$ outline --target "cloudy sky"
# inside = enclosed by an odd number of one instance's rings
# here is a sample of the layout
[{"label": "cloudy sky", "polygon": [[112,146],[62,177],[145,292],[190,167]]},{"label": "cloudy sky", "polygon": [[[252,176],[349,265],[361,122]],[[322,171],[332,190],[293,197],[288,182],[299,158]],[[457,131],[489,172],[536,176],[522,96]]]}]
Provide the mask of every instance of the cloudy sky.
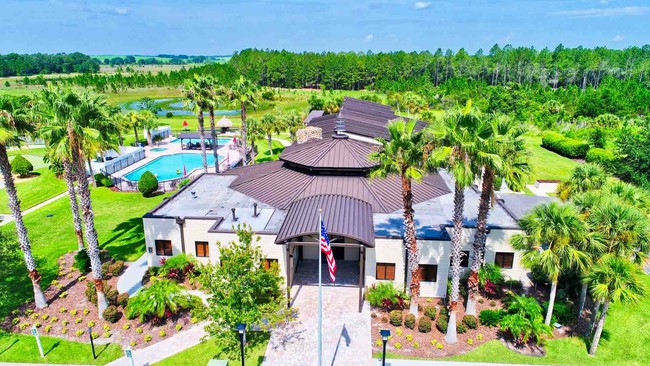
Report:
[{"label": "cloudy sky", "polygon": [[603,46],[619,48],[650,43],[650,0],[457,0],[388,1],[376,0],[187,0],[183,1],[161,0],[0,0],[0,53],[69,52],[78,51],[90,54],[163,54],[222,55],[246,48],[286,49],[293,51],[372,51],[456,49],[464,47],[470,54],[481,48],[487,51],[496,43],[517,46],[554,47],[559,43],[573,47],[581,45],[587,47]]}]

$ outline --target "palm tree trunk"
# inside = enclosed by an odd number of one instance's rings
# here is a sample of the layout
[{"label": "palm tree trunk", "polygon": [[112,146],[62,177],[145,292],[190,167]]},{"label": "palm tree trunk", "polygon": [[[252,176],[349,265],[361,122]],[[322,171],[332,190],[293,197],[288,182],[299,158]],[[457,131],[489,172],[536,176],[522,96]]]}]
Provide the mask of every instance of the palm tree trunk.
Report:
[{"label": "palm tree trunk", "polygon": [[102,282],[101,260],[99,254],[100,250],[98,240],[98,235],[94,223],[94,213],[92,207],[91,195],[85,170],[81,164],[81,160],[78,154],[80,150],[71,126],[69,126],[68,132],[71,143],[73,164],[74,163],[76,176],[79,189],[79,198],[81,207],[83,214],[83,219],[87,244],[87,251],[91,264],[92,273],[96,287],[98,302],[99,318],[103,320],[103,312],[108,306],[103,289]]},{"label": "palm tree trunk", "polygon": [[454,193],[454,208],[453,221],[454,223],[453,236],[451,244],[451,267],[450,271],[452,276],[451,283],[450,306],[450,314],[447,331],[445,339],[447,343],[452,344],[457,343],[457,331],[456,327],[457,315],[456,309],[459,298],[459,292],[461,269],[461,245],[463,225],[464,189],[456,183]]},{"label": "palm tree trunk", "polygon": [[46,308],[48,305],[43,292],[40,286],[41,275],[39,273],[31,251],[31,247],[26,226],[24,224],[19,200],[17,194],[16,188],[14,183],[7,151],[5,146],[0,143],[0,169],[4,179],[5,187],[8,197],[8,205],[15,223],[19,246],[23,253],[25,263],[29,272],[29,276],[32,282],[35,302],[35,307],[38,309]]},{"label": "palm tree trunk", "polygon": [[602,311],[598,321],[598,324],[590,347],[589,354],[591,355],[595,355],[597,350],[598,345],[602,334],[603,329],[608,308],[610,304],[610,300],[605,300]]},{"label": "palm tree trunk", "polygon": [[267,138],[269,146],[269,156],[271,157],[273,156],[272,141],[272,136],[271,134],[267,134]]},{"label": "palm tree trunk", "polygon": [[82,221],[80,216],[76,193],[74,183],[75,179],[71,163],[66,159],[63,163],[64,172],[64,176],[67,186],[68,193],[70,201],[72,215],[75,233],[78,243],[78,250],[84,250],[84,244],[82,226]]},{"label": "palm tree trunk", "polygon": [[410,303],[415,303],[415,300],[419,297],[420,281],[418,268],[419,256],[415,233],[415,228],[412,205],[413,198],[412,196],[411,181],[405,177],[405,172],[403,171],[401,176],[402,182],[402,189],[404,212],[405,238],[405,242],[408,249],[408,267],[411,273],[410,289],[412,298]]},{"label": "palm tree trunk", "polygon": [[205,173],[207,173],[207,161],[205,141],[205,135],[204,122],[203,111],[201,108],[198,112],[197,117],[199,128],[200,140],[200,144],[202,152],[202,162],[203,168]]},{"label": "palm tree trunk", "polygon": [[483,263],[485,250],[485,246],[487,234],[487,220],[489,215],[494,179],[494,172],[486,168],[484,173],[480,198],[477,219],[477,226],[472,249],[472,257],[471,272],[468,281],[468,296],[466,314],[476,316],[476,296],[479,290],[479,282],[478,273]]},{"label": "palm tree trunk", "polygon": [[147,143],[151,148],[153,145],[153,139],[152,134],[150,129],[147,129]]},{"label": "palm tree trunk", "polygon": [[94,178],[94,171],[92,167],[91,160],[90,158],[86,158],[90,175],[92,179],[91,180],[94,188],[95,187],[96,189],[97,185],[96,181]]},{"label": "palm tree trunk", "polygon": [[118,129],[118,140],[119,146],[123,146],[123,141],[122,130],[120,129]]},{"label": "palm tree trunk", "polygon": [[213,154],[215,162],[215,173],[219,173],[218,149],[218,139],[215,126],[214,115],[214,109],[211,105],[210,109],[209,107],[210,125],[212,142],[212,146]]},{"label": "palm tree trunk", "polygon": [[139,138],[137,130],[137,126],[132,127],[134,128],[135,142],[135,146],[139,146]]},{"label": "palm tree trunk", "polygon": [[588,289],[588,284],[585,282],[583,282],[581,288],[579,303],[578,310],[578,321],[582,320],[583,315],[584,307],[586,300]]},{"label": "palm tree trunk", "polygon": [[602,300],[598,300],[595,305],[592,312],[592,318],[591,323],[587,331],[590,335],[591,334],[595,331],[596,324],[596,320],[598,316],[598,313],[602,304]]},{"label": "palm tree trunk", "polygon": [[554,304],[557,288],[558,283],[557,278],[554,278],[552,282],[550,295],[549,296],[549,301],[545,322],[546,325],[550,325],[552,317],[553,310]]},{"label": "palm tree trunk", "polygon": [[246,105],[243,101],[241,104],[241,108],[242,136],[242,142],[244,153],[243,161],[243,165],[246,166],[248,162],[247,149],[247,134],[246,113]]}]

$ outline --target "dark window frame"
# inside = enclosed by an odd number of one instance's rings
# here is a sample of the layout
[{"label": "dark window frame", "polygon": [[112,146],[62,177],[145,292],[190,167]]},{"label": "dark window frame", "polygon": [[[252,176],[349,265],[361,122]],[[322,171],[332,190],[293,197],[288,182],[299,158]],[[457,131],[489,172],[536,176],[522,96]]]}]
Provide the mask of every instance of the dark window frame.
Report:
[{"label": "dark window frame", "polygon": [[263,262],[263,266],[265,270],[269,270],[271,267],[272,263],[276,263],[279,267],[279,263],[278,259],[270,258],[265,258]]},{"label": "dark window frame", "polygon": [[[389,280],[394,281],[395,279],[396,267],[395,263],[389,263],[380,262],[376,263],[376,279],[379,280]],[[388,268],[389,268],[392,267],[393,271],[393,273],[392,278],[388,278],[387,273]],[[383,274],[382,276],[378,275],[380,274],[380,267],[383,267]]]},{"label": "dark window frame", "polygon": [[[208,241],[195,241],[195,251],[196,257],[203,258],[209,258],[210,254],[209,243]],[[203,254],[205,255],[199,255],[199,246],[203,246]]]},{"label": "dark window frame", "polygon": [[[503,269],[513,269],[514,265],[514,252],[496,252],[495,255],[495,259],[494,263],[498,266]],[[508,267],[504,265],[508,262],[505,260],[509,257],[510,264]]]},{"label": "dark window frame", "polygon": [[[159,256],[173,256],[173,245],[171,240],[155,240],[155,247],[156,255]],[[167,247],[168,244],[168,249]]]},{"label": "dark window frame", "polygon": [[[461,268],[468,268],[469,266],[469,251],[461,251],[462,255],[461,256]],[[450,258],[450,268],[452,263],[452,258]]]},{"label": "dark window frame", "polygon": [[437,264],[419,264],[418,267],[418,271],[420,275],[420,281],[423,282],[437,282],[438,266]]}]

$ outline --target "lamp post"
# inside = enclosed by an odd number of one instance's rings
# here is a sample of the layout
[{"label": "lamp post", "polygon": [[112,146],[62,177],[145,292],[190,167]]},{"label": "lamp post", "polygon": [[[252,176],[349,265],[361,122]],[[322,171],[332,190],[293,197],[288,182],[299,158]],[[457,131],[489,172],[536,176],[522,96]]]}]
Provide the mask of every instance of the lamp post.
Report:
[{"label": "lamp post", "polygon": [[241,362],[242,366],[245,366],[245,362],[244,349],[245,338],[246,324],[244,323],[238,323],[237,325],[236,323],[236,328],[239,334],[240,339],[241,353]]},{"label": "lamp post", "polygon": [[382,366],[385,366],[386,354],[386,347],[388,339],[388,338],[390,335],[390,330],[384,329],[383,329],[379,331],[382,338],[383,346],[382,362]]}]

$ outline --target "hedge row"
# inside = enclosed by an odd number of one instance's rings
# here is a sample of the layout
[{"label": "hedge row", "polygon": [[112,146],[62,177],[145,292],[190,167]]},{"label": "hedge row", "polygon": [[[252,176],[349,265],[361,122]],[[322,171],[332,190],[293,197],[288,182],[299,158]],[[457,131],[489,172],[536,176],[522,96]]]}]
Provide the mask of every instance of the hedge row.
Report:
[{"label": "hedge row", "polygon": [[616,159],[616,155],[613,151],[600,148],[593,148],[588,151],[585,160],[587,161],[585,162],[599,164],[607,170],[612,170],[614,167]]},{"label": "hedge row", "polygon": [[542,135],[542,147],[566,157],[571,158],[585,158],[590,146],[588,142],[569,138],[561,134],[551,131],[545,131]]}]

